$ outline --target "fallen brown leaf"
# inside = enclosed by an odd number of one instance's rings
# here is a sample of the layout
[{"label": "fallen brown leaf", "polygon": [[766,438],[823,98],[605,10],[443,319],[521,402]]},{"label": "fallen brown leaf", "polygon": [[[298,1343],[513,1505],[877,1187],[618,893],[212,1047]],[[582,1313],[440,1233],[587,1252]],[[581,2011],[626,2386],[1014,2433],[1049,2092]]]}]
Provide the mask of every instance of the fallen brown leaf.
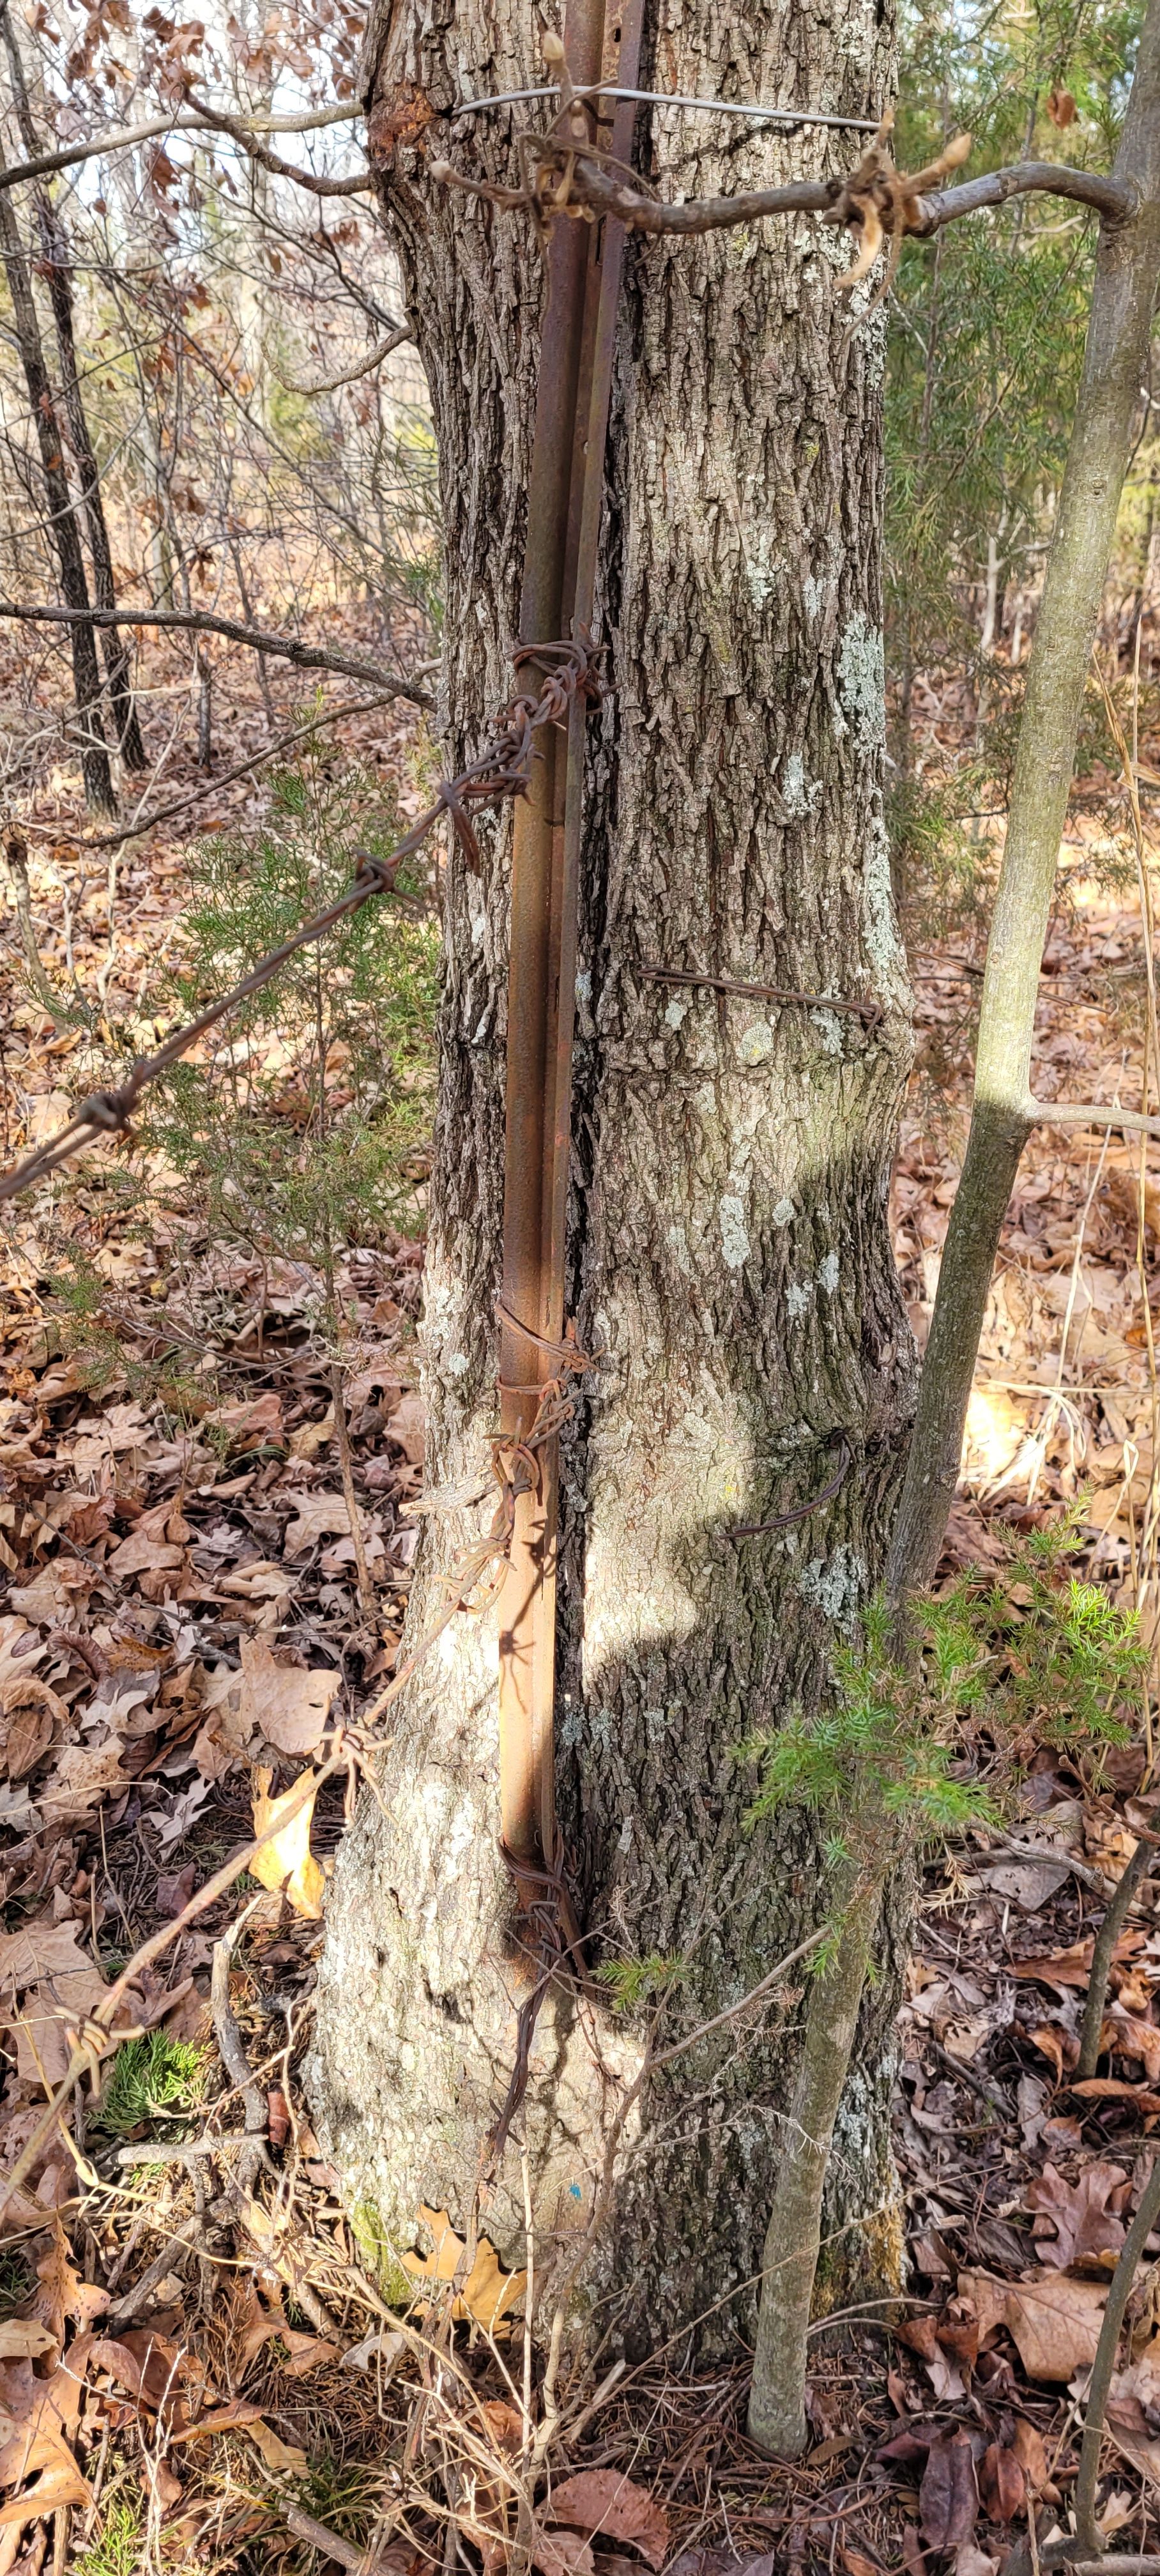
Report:
[{"label": "fallen brown leaf", "polygon": [[531,2563],[542,2571],[542,2576],[594,2576],[594,2559],[590,2544],[580,2533],[563,2528],[546,2530],[538,2526],[531,2542]]},{"label": "fallen brown leaf", "polygon": [[1015,1980],[1033,1980],[1065,1991],[1071,1988],[1085,1990],[1089,1981],[1095,1939],[1090,1938],[1057,1952],[1012,1962],[1008,1972]]},{"label": "fallen brown leaf", "polygon": [[262,2417],[258,2417],[247,2424],[247,2435],[255,2444],[268,2468],[298,2478],[304,2476],[308,2467],[308,2454],[298,2446],[286,2443]]},{"label": "fallen brown leaf", "polygon": [[979,2464],[978,2475],[981,2500],[988,2519],[1002,2523],[1010,2522],[1023,2505],[1026,2489],[1024,2472],[1013,2448],[993,2441],[984,2452]]},{"label": "fallen brown leaf", "polygon": [[281,1665],[259,1639],[244,1639],[241,1648],[241,1720],[248,1734],[256,1729],[266,1740],[288,1756],[313,1751],[321,1740],[341,1678],[337,1671]]},{"label": "fallen brown leaf", "polygon": [[0,2361],[21,2357],[36,2358],[52,2347],[57,2339],[49,2327],[39,2320],[10,2318],[0,2322]]},{"label": "fallen brown leaf", "polygon": [[980,2502],[971,2442],[965,2433],[940,2434],[930,2445],[920,2488],[920,2524],[923,2540],[938,2551],[956,2548],[969,2539],[975,2527]]},{"label": "fallen brown leaf", "polygon": [[[494,2334],[506,2311],[523,2292],[527,2276],[523,2270],[506,2274],[500,2268],[497,2253],[486,2236],[479,2237],[474,2262],[454,2301],[452,2317],[471,2318]],[[438,2211],[421,2204],[418,2218],[434,2239],[431,2253],[423,2256],[408,2250],[400,2256],[401,2264],[417,2281],[448,2282],[456,2275],[466,2251],[466,2240],[456,2234],[446,2210]]]},{"label": "fallen brown leaf", "polygon": [[31,1672],[24,1675],[14,1674],[0,1686],[0,1706],[6,1720],[4,1758],[9,1778],[15,1780],[25,1777],[41,1759],[50,1746],[55,1728],[66,1720],[68,1712],[64,1700],[41,1679]]},{"label": "fallen brown leaf", "polygon": [[1046,2271],[1009,2282],[979,2271],[959,2274],[959,2296],[969,2299],[978,2317],[981,2346],[1002,2325],[1011,2333],[1028,2376],[1056,2383],[1065,2382],[1094,2359],[1107,2291],[1106,2284],[1070,2278],[1056,2271]]},{"label": "fallen brown leaf", "polygon": [[670,2520],[664,2509],[648,2491],[613,2468],[578,2472],[553,2491],[547,2511],[553,2521],[566,2522],[592,2534],[634,2544],[651,2567],[660,2570],[670,2551]]},{"label": "fallen brown leaf", "polygon": [[1037,2428],[1026,2418],[1016,2416],[1011,2446],[1024,2474],[1027,2486],[1033,2494],[1054,2502],[1059,2502],[1059,2491],[1051,2482],[1045,2444]]},{"label": "fallen brown leaf", "polygon": [[1035,2214],[1033,2229],[1040,2258],[1045,2263],[1065,2270],[1081,2257],[1120,2251],[1126,2231],[1122,2222],[1106,2205],[1113,2195],[1126,2195],[1129,2177],[1116,2165],[1099,2161],[1086,2168],[1077,2183],[1070,2185],[1050,2162],[1028,2187],[1026,2204]]}]

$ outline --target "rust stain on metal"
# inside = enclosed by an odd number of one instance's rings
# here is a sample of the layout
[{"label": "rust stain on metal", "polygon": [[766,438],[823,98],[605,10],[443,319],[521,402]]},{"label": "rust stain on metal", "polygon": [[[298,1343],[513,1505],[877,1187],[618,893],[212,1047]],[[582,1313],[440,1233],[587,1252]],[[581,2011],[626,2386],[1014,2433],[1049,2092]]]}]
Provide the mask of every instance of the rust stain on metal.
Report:
[{"label": "rust stain on metal", "polygon": [[[585,715],[575,699],[564,730],[540,737],[529,796],[516,812],[513,855],[500,1362],[501,1437],[516,1444],[527,1437],[564,1340],[565,1228],[571,1124],[571,1083]],[[549,294],[543,332],[531,472],[521,623],[522,652],[568,632],[582,644],[591,618],[616,310],[624,246],[620,225],[555,225],[548,250]],[[552,1745],[555,1677],[558,1436],[539,1447],[536,1483],[517,1502],[509,1573],[501,1604],[499,1711],[502,1838],[525,1912],[533,1885],[560,1885]],[[631,85],[639,55],[641,0],[605,11],[604,0],[570,0],[565,31],[566,74],[577,87],[608,75],[610,62]],[[630,147],[633,110],[617,109],[615,148]]]}]

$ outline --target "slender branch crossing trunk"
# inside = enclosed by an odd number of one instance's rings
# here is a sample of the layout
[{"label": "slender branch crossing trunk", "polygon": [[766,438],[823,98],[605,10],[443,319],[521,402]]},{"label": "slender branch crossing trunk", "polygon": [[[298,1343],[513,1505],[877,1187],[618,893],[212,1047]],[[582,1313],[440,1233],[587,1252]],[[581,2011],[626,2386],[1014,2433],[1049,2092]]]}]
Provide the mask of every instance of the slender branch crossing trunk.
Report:
[{"label": "slender branch crossing trunk", "polygon": [[[84,404],[76,351],[68,240],[62,220],[45,186],[36,184],[32,189],[56,340],[64,411],[77,470],[88,533],[95,606],[111,611],[117,604],[112,557],[98,467]],[[121,756],[128,771],[141,773],[148,764],[130,678],[130,648],[113,632],[105,632],[102,641],[110,701]],[[24,67],[8,1],[3,0],[0,9],[21,138],[30,159],[41,149],[31,110]]]},{"label": "slender branch crossing trunk", "polygon": [[70,610],[86,613],[69,628],[85,797],[88,810],[113,816],[117,809],[101,712],[102,686],[83,554],[64,459],[63,444],[40,334],[29,269],[10,192],[0,190],[0,250],[13,308],[14,326],[40,456],[45,492],[49,540],[57,557],[63,601]]},{"label": "slender branch crossing trunk", "polygon": [[978,1037],[974,1102],[966,1156],[948,1230],[890,1562],[890,1586],[899,1597],[933,1577],[959,1472],[963,1430],[996,1251],[1019,1160],[1035,1117],[1030,1071],[1040,967],[1072,778],[1080,712],[1149,346],[1160,255],[1160,0],[1151,0],[1139,40],[1134,82],[1114,175],[1135,192],[1137,211],[1129,221],[1102,223],[1083,375],[1031,655],[998,894],[991,928]]}]

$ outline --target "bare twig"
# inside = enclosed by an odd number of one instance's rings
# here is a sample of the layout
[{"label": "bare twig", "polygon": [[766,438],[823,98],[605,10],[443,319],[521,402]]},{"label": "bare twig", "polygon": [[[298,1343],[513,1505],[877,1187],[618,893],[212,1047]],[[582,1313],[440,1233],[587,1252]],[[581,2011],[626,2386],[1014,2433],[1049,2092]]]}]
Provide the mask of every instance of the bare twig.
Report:
[{"label": "bare twig", "polygon": [[352,2571],[352,2576],[367,2576],[367,2571],[373,2569],[373,2561],[365,2550],[348,2541],[309,2515],[297,2505],[286,2505],[285,2520],[288,2528],[295,2537],[307,2543],[322,2556]]},{"label": "bare twig", "polygon": [[[217,796],[221,790],[313,735],[321,728],[392,702],[397,693],[392,689],[385,694],[342,703],[336,707],[323,709],[310,720],[270,740],[261,751],[209,780],[203,781],[169,804],[142,815],[134,822],[96,834],[85,834],[77,843],[80,853],[96,848],[119,846],[144,835],[210,796]],[[47,836],[58,842],[61,838],[60,825],[37,827]]]},{"label": "bare twig", "polygon": [[[571,173],[567,204],[612,217],[645,236],[696,236],[797,212],[815,213],[832,222],[846,219],[838,207],[845,185],[839,179],[799,180],[766,189],[678,203],[663,203],[609,175],[588,155],[577,155]],[[955,220],[1024,192],[1050,192],[1091,206],[1109,223],[1127,222],[1135,210],[1136,198],[1128,185],[1068,165],[1021,163],[950,190],[914,197],[915,216],[903,228],[924,236]],[[524,191],[495,189],[491,183],[469,180],[443,160],[431,164],[431,176],[516,208],[524,203]]]},{"label": "bare twig", "polygon": [[1106,2409],[1116,2362],[1120,2332],[1139,2260],[1160,2210],[1160,2152],[1155,2157],[1136,2212],[1130,2226],[1111,2281],[1085,2405],[1085,2424],[1074,2496],[1075,2542],[1085,2557],[1100,2558],[1102,2540],[1095,2521],[1096,2491]]},{"label": "bare twig", "polygon": [[370,373],[401,345],[410,341],[413,336],[408,325],[398,325],[381,339],[354,365],[328,378],[301,381],[282,374],[280,380],[286,390],[304,397],[324,395],[360,380]]},{"label": "bare twig", "polygon": [[103,628],[118,626],[150,626],[158,629],[217,634],[255,651],[287,659],[297,668],[330,670],[370,683],[385,697],[403,697],[427,711],[434,704],[429,692],[410,680],[393,680],[372,662],[322,646],[305,644],[299,639],[269,632],[205,611],[122,609],[75,610],[47,605],[21,605],[5,600],[0,601],[0,619],[73,626],[80,622]]},{"label": "bare twig", "polygon": [[[207,130],[218,123],[203,110],[184,109],[140,121],[136,126],[115,128],[97,138],[30,158],[0,171],[0,189],[6,189],[175,132]],[[302,133],[333,125],[361,121],[362,108],[348,103],[305,113],[295,118],[258,114],[246,120],[246,133]]]},{"label": "bare twig", "polygon": [[1082,2081],[1093,2077],[1099,2053],[1105,2000],[1116,1943],[1128,1914],[1134,1895],[1155,1848],[1150,1838],[1141,1838],[1137,1843],[1106,1910],[1095,1940],[1075,2080]]},{"label": "bare twig", "polygon": [[224,2067],[243,2101],[246,2143],[239,2159],[235,2187],[244,2194],[250,2190],[263,2157],[268,2125],[267,2097],[254,2079],[230,2000],[229,1981],[232,1950],[258,1899],[254,1898],[214,1945],[211,1976],[211,2009],[215,2036]]}]

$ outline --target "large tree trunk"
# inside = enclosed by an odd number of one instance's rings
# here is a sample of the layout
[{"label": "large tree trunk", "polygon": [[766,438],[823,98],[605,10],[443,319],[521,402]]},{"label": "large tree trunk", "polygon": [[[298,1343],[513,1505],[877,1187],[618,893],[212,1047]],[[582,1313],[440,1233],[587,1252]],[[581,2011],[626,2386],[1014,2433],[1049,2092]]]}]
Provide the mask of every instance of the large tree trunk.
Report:
[{"label": "large tree trunk", "polygon": [[[907,986],[893,923],[881,791],[884,721],[880,588],[882,316],[848,342],[844,241],[804,218],[752,232],[630,248],[609,445],[601,604],[611,695],[593,731],[578,988],[570,1304],[583,1346],[606,1354],[564,1445],[558,1774],[561,1820],[594,1958],[689,1953],[665,2039],[740,1998],[817,1919],[818,1848],[802,1815],[745,1829],[755,1776],[734,1748],[824,1687],[828,1649],[876,1582],[914,1379],[885,1221],[889,1150],[910,1046]],[[341,1850],[329,1905],[312,2088],[326,2148],[388,2240],[411,2245],[422,2200],[465,2218],[511,2061],[521,1973],[498,1846],[495,1617],[457,1622],[411,1687],[383,1785]],[[370,30],[371,133],[433,399],[441,463],[447,576],[446,756],[457,768],[510,690],[543,271],[528,224],[432,184],[427,157],[510,181],[512,111],[427,129],[428,154],[390,136],[430,108],[537,80],[536,15],[518,0],[417,14],[380,0]],[[794,2058],[792,1998],[743,2048],[728,2025],[651,2082],[589,2282],[614,2294],[617,2333],[636,2348],[714,2310],[703,2343],[751,2313]],[[453,854],[424,1344],[433,1485],[486,1474],[494,1389],[502,1150],[508,833],[493,838],[480,885]],[[644,85],[877,115],[890,82],[889,11],[694,1],[646,39]],[[547,2238],[584,2227],[618,2086],[640,2062],[633,2021],[577,2009],[563,1990],[542,2008],[526,2115],[538,2226]],[[889,1963],[864,2013],[854,2082],[837,2136],[827,2226],[878,2213],[835,2248],[844,2269],[891,2272],[886,2065],[894,1998]],[[722,136],[713,119],[652,111],[653,160],[690,196],[842,168],[857,138]],[[653,963],[881,1003],[883,1021],[658,986],[639,967]],[[417,1634],[480,1513],[461,1508],[427,1523],[412,1613]],[[730,1525],[777,1514],[831,1483],[839,1430],[853,1454],[841,1491],[796,1529],[735,1543]],[[519,2162],[510,2147],[480,2222],[513,2259],[524,2238]]]}]

